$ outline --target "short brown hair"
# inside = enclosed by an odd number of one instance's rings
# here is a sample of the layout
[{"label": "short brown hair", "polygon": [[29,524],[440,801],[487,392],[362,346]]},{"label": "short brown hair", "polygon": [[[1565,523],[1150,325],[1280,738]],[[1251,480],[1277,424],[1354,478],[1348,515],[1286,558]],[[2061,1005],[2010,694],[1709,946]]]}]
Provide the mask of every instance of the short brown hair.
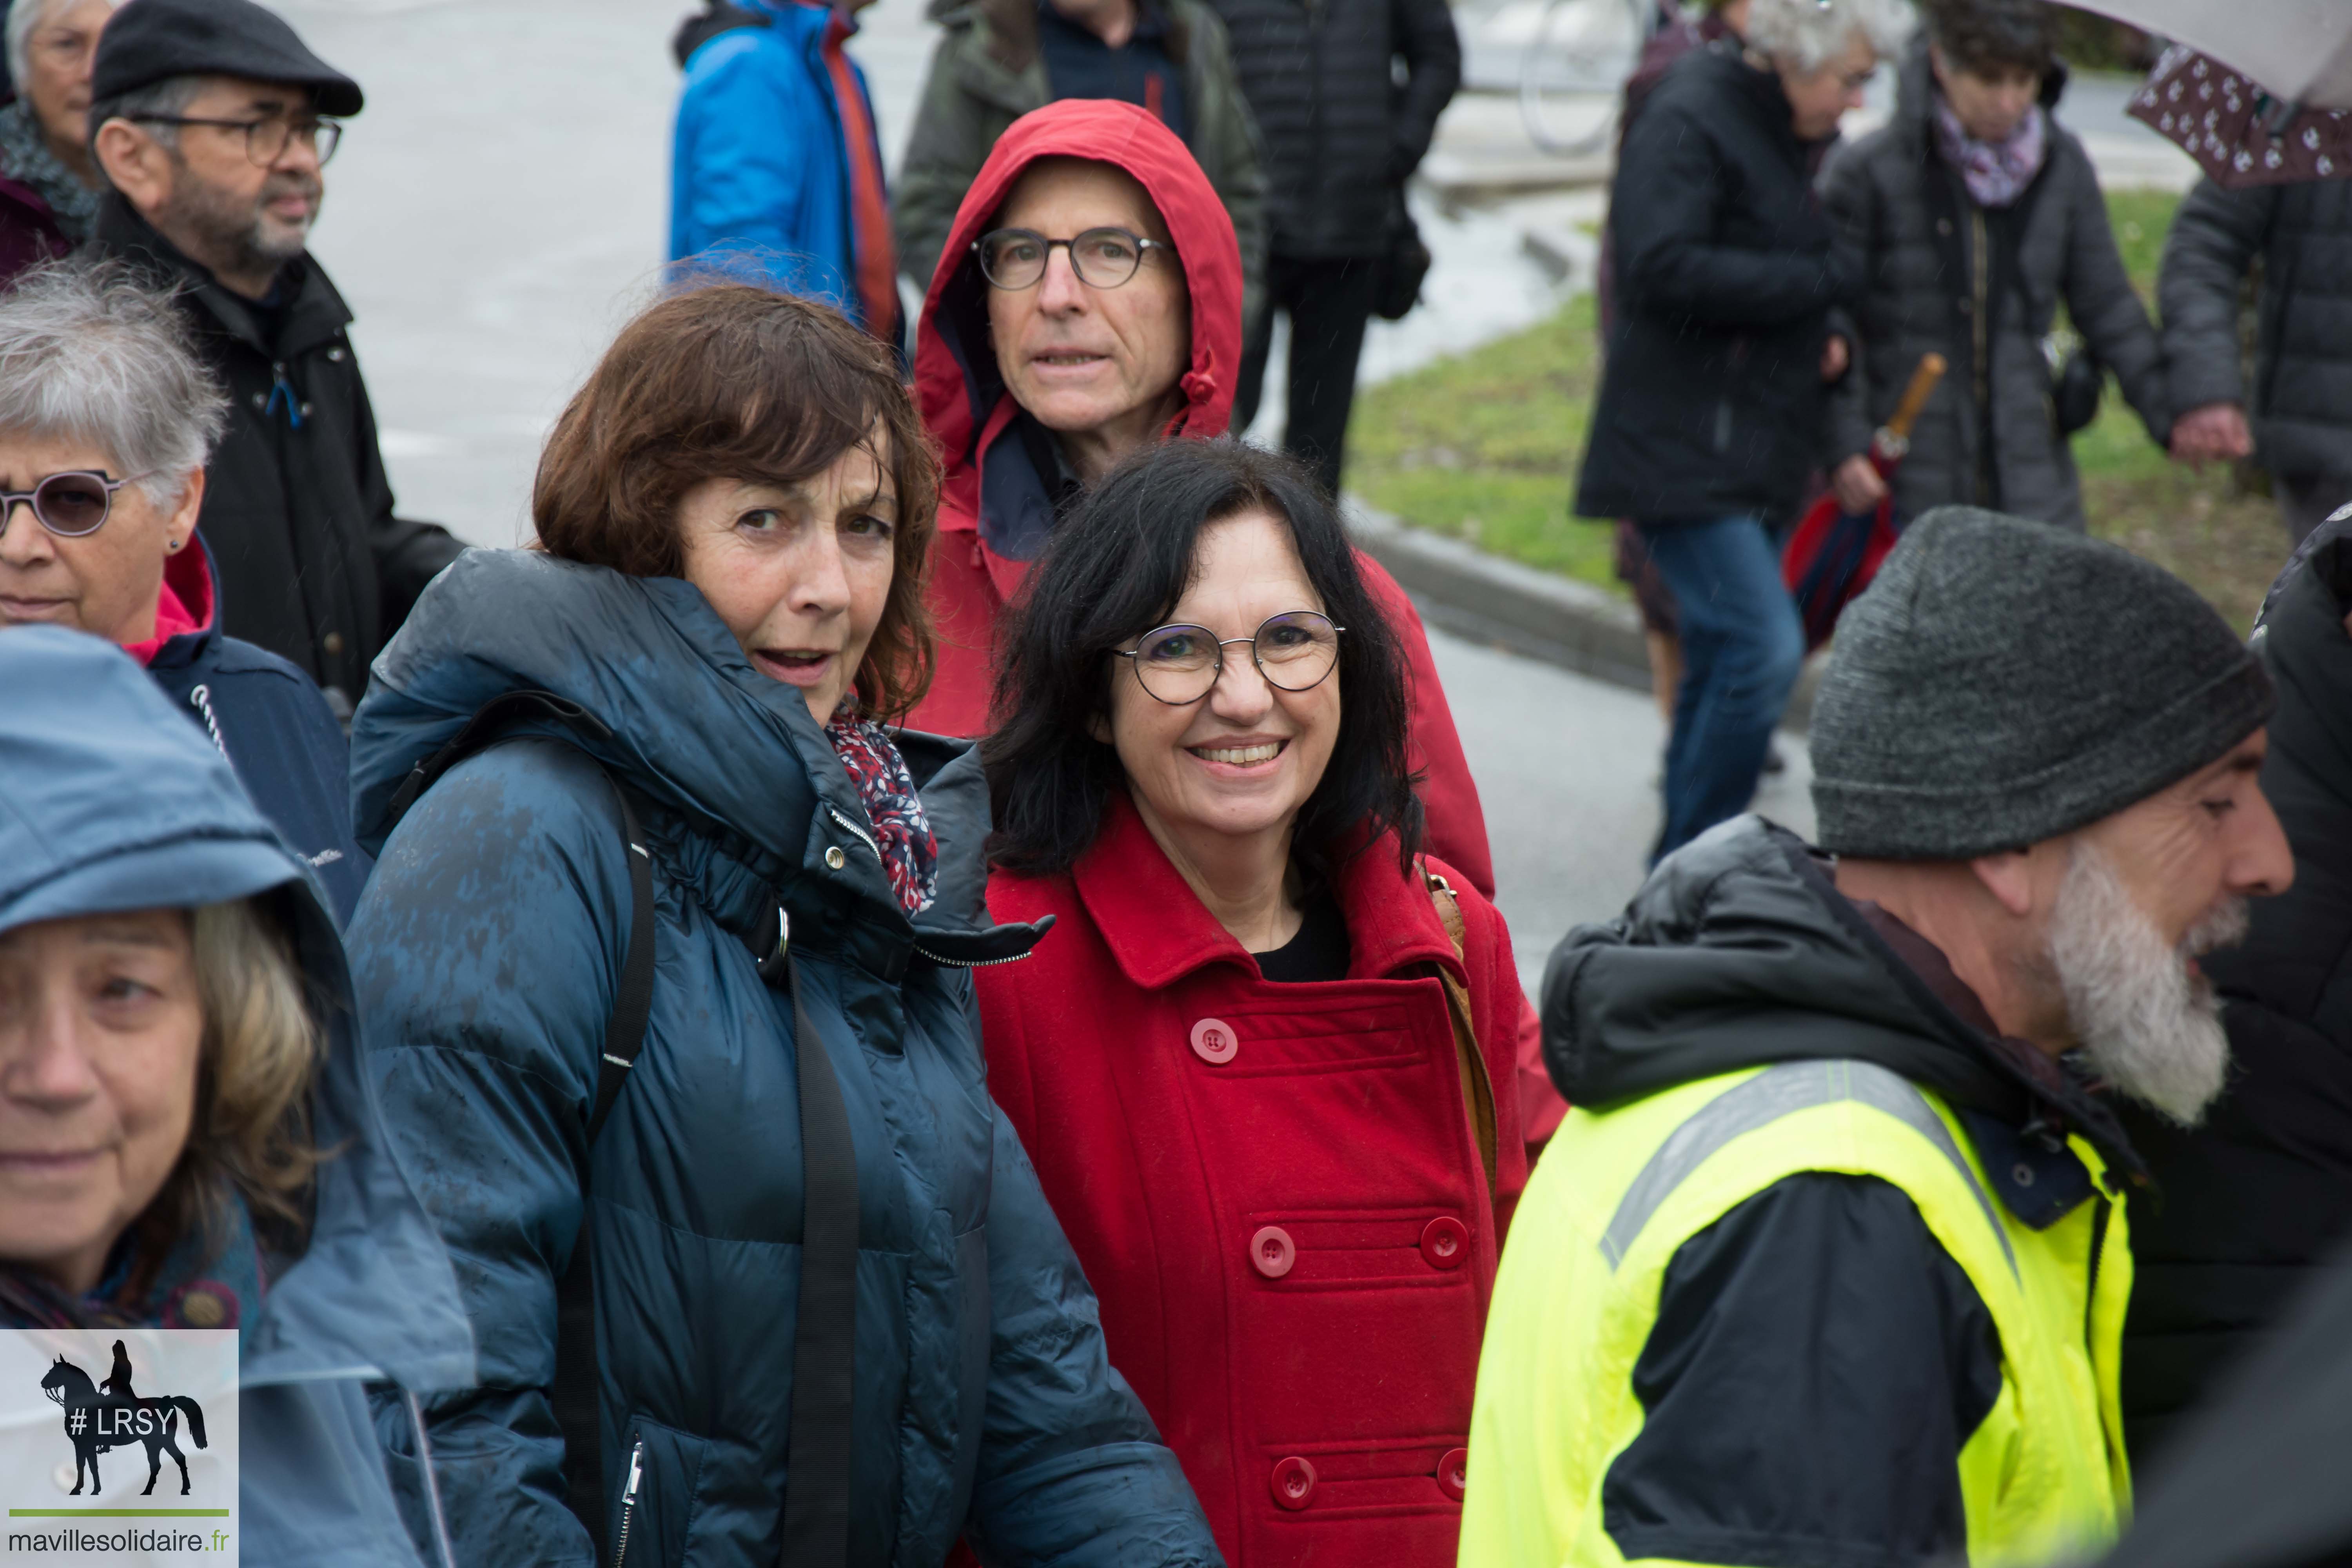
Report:
[{"label": "short brown hair", "polygon": [[830,308],[752,285],[718,282],[666,297],[626,325],[556,423],[541,456],[531,502],[540,545],[551,554],[639,576],[683,576],[677,510],[688,490],[714,477],[790,489],[823,473],[849,449],[880,441],[877,463],[887,472],[898,506],[892,583],[880,620],[854,682],[861,713],[885,719],[903,715],[919,700],[930,678],[934,643],[922,594],[939,492],[939,463],[891,352]]}]

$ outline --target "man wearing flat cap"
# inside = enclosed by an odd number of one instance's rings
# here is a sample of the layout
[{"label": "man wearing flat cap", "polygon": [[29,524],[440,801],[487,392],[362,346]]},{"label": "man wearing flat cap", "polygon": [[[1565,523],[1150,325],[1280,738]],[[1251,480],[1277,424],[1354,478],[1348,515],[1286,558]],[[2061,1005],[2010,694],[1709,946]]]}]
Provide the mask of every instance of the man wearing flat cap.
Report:
[{"label": "man wearing flat cap", "polygon": [[2094,1552],[2130,1504],[2116,1380],[2133,1267],[2121,1194],[2147,1178],[2114,1110],[2116,1095],[2192,1122],[2222,1087],[2228,1046],[2197,956],[2242,932],[2248,898],[2285,889],[2293,860],[2258,780],[2274,696],[2263,669],[2200,596],[2169,574],[2106,543],[1975,509],[1942,508],[1921,517],[1843,622],[1811,725],[1819,847],[1752,816],[1725,823],[1664,860],[1617,921],[1572,931],[1551,958],[1543,993],[1544,1052],[1572,1111],[1521,1198],[1495,1292],[1472,1426],[1462,1563],[1613,1565],[1642,1558],[1772,1567],[2058,1560]]},{"label": "man wearing flat cap", "polygon": [[130,0],[106,23],[92,71],[92,156],[109,183],[91,243],[184,291],[181,301],[205,360],[231,395],[230,425],[210,464],[199,529],[219,577],[223,629],[305,668],[346,716],[363,692],[370,663],[430,579],[463,548],[441,527],[396,518],[369,398],[346,331],[352,314],[306,247],[341,121],[362,107],[360,87],[314,56],[283,20],[248,0]]}]

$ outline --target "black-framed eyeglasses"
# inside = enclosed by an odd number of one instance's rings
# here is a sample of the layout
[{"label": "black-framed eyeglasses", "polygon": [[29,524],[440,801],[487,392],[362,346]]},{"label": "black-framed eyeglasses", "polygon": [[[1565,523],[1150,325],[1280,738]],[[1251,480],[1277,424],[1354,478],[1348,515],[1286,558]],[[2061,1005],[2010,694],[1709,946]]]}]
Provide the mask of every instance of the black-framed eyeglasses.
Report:
[{"label": "black-framed eyeglasses", "polygon": [[1220,639],[1209,628],[1185,624],[1166,625],[1143,634],[1133,649],[1114,651],[1114,656],[1129,659],[1146,694],[1168,705],[1187,706],[1206,698],[1225,668],[1225,647],[1249,646],[1254,664],[1271,687],[1293,693],[1311,689],[1328,678],[1336,667],[1341,628],[1318,613],[1287,612],[1268,617],[1249,638]]},{"label": "black-framed eyeglasses", "polygon": [[139,121],[180,126],[204,126],[244,132],[247,161],[259,167],[269,167],[284,155],[290,140],[314,151],[318,163],[322,167],[331,161],[339,144],[343,127],[341,121],[323,118],[291,119],[280,114],[250,121],[184,116],[142,115],[130,117]]},{"label": "black-framed eyeglasses", "polygon": [[0,491],[0,537],[5,535],[19,502],[29,506],[37,523],[55,536],[75,538],[95,533],[109,519],[114,491],[148,475],[133,475],[121,479],[110,479],[101,470],[74,470],[51,474],[37,481],[30,490],[20,492]]},{"label": "black-framed eyeglasses", "polygon": [[1072,238],[1055,239],[1028,229],[1008,228],[991,231],[971,245],[988,283],[998,289],[1014,292],[1036,286],[1044,278],[1052,248],[1066,247],[1073,270],[1080,281],[1097,289],[1117,288],[1133,279],[1148,250],[1172,251],[1171,247],[1113,226],[1087,229]]}]

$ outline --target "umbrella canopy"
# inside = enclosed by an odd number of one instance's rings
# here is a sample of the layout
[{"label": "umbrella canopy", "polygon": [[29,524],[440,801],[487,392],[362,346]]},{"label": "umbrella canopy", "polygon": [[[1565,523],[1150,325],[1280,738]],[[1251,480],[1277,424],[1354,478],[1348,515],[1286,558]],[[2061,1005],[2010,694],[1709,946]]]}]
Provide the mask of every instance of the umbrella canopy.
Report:
[{"label": "umbrella canopy", "polygon": [[2352,6],[2342,0],[2254,0],[2251,4],[2228,0],[2072,0],[2082,8],[2104,14],[2199,50],[2257,83],[2278,99],[2310,110],[2352,110]]},{"label": "umbrella canopy", "polygon": [[2225,187],[2352,177],[2352,114],[2339,110],[2303,109],[2271,93],[2251,78],[2203,54],[2177,44],[2166,51],[2145,85],[2133,97],[2126,110],[2185,149],[2216,182]]}]

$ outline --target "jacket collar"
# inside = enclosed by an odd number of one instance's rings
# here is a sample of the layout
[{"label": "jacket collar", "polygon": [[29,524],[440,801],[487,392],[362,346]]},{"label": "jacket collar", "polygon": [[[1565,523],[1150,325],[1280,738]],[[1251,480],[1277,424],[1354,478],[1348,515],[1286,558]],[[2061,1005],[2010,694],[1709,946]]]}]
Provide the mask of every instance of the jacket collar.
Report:
[{"label": "jacket collar", "polygon": [[268,340],[251,302],[218,282],[209,269],[183,254],[119,195],[110,195],[100,205],[92,238],[103,250],[123,256],[167,283],[180,285],[213,330],[240,342],[267,357],[284,360],[330,341],[355,318],[315,259],[306,254],[286,264],[278,285],[287,306],[279,314],[275,342]]},{"label": "jacket collar", "polygon": [[[200,534],[191,535],[186,550],[167,559],[159,603],[158,636],[146,644],[126,646],[126,650],[151,669],[184,667],[196,662],[218,635],[216,577]],[[166,632],[166,625],[175,625],[181,629]],[[181,613],[175,616],[169,615],[173,608]]]},{"label": "jacket collar", "polygon": [[[1107,802],[1097,839],[1072,869],[1078,896],[1128,980],[1146,990],[1159,990],[1207,965],[1225,963],[1255,978],[1257,962],[1210,912],[1173,867],[1122,788]],[[1393,838],[1385,835],[1340,860],[1333,888],[1347,924],[1351,951],[1349,979],[1381,979],[1415,963],[1435,961],[1467,984],[1467,975],[1428,893],[1400,871]]]}]

